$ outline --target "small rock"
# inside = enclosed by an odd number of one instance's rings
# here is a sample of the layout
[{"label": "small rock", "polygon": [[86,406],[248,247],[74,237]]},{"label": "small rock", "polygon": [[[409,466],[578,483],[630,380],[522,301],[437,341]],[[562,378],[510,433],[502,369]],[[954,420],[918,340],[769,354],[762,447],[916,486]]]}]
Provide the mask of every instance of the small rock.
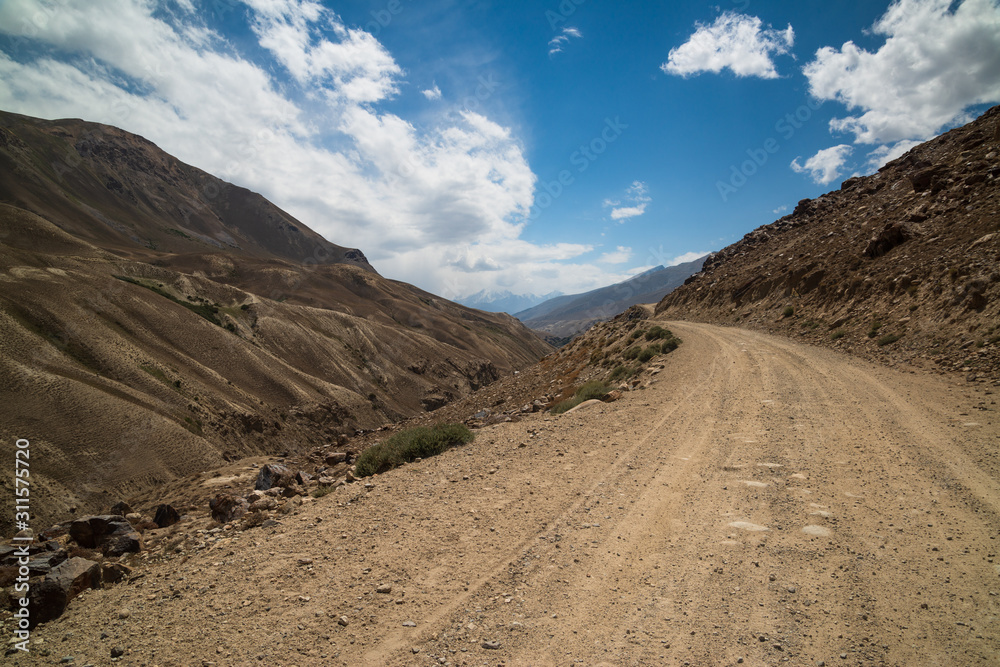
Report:
[{"label": "small rock", "polygon": [[111,658],[117,658],[123,656],[125,652],[123,648],[119,647],[113,647],[110,651]]},{"label": "small rock", "polygon": [[481,645],[483,649],[492,650],[500,650],[500,644],[495,641],[483,641]]},{"label": "small rock", "polygon": [[130,610],[126,609],[121,609],[118,613],[118,618],[124,620],[130,618],[131,614]]},{"label": "small rock", "polygon": [[106,563],[102,565],[102,578],[104,584],[114,584],[120,582],[131,574],[132,570],[126,565],[119,563]]},{"label": "small rock", "polygon": [[347,453],[339,452],[329,453],[325,458],[326,465],[334,465],[346,462],[348,457]]},{"label": "small rock", "polygon": [[347,617],[345,616],[340,616],[337,622],[341,626],[345,627],[349,625],[349,621]]},{"label": "small rock", "polygon": [[377,587],[376,592],[382,594],[388,594],[392,592],[392,587],[388,584],[382,584]]},{"label": "small rock", "polygon": [[408,620],[409,621],[404,621],[402,624],[403,627],[416,627],[416,623],[412,621]]}]

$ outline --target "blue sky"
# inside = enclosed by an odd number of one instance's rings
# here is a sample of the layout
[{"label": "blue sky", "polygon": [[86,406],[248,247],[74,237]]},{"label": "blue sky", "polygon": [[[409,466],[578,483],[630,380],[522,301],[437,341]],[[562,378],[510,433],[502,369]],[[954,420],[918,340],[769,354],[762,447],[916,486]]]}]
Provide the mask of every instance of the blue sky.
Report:
[{"label": "blue sky", "polygon": [[171,0],[1,0],[0,5],[0,109],[50,118],[75,117],[107,123],[141,134],[183,160],[264,195],[337,244],[361,248],[380,272],[454,299],[488,288],[519,293],[578,292],[617,282],[655,265],[675,263],[722,247],[793,209],[797,201],[836,188],[846,176],[869,173],[918,142],[966,122],[1000,100],[1000,11],[996,0],[938,0],[679,3],[491,0]]}]

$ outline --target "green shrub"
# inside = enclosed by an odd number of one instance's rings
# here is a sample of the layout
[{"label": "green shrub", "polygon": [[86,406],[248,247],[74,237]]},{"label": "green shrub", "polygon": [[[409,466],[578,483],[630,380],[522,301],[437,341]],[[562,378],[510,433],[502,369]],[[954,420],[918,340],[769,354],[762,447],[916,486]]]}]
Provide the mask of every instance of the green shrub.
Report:
[{"label": "green shrub", "polygon": [[838,340],[846,335],[846,330],[842,329],[838,329],[831,334],[831,340],[835,341]]},{"label": "green shrub", "polygon": [[439,454],[452,447],[471,442],[475,436],[466,426],[459,424],[443,424],[432,428],[424,427],[411,428],[397,433],[365,450],[359,457],[355,466],[356,474],[361,478],[392,469],[417,458],[426,458]]},{"label": "green shrub", "polygon": [[900,339],[903,336],[899,334],[889,334],[879,338],[875,343],[879,346],[883,346],[888,345],[894,343]]},{"label": "green shrub", "polygon": [[795,311],[794,307],[789,305],[784,308],[782,313],[783,317],[790,317],[794,315]]},{"label": "green shrub", "polygon": [[642,350],[641,346],[632,346],[626,350],[622,355],[624,359],[629,360],[634,360],[638,358]]},{"label": "green shrub", "polygon": [[584,384],[576,391],[575,396],[580,398],[584,401],[592,399],[601,399],[605,397],[608,392],[608,387],[604,382],[595,380]]},{"label": "green shrub", "polygon": [[645,334],[645,330],[639,329],[633,331],[629,339],[630,341],[634,341],[641,337]]},{"label": "green shrub", "polygon": [[872,324],[870,328],[867,333],[868,338],[874,338],[877,334],[879,330],[883,325],[880,321],[876,320]]},{"label": "green shrub", "polygon": [[659,354],[660,354],[660,346],[656,345],[652,345],[642,350],[637,360],[641,363],[645,363],[651,360]]},{"label": "green shrub", "polygon": [[660,345],[660,349],[662,354],[667,354],[678,348],[682,341],[678,338],[672,335],[663,341]]},{"label": "green shrub", "polygon": [[552,414],[561,414],[588,400],[597,399],[603,399],[608,392],[608,386],[603,382],[594,380],[586,383],[576,390],[574,396],[555,405],[550,411]]},{"label": "green shrub", "polygon": [[608,375],[608,382],[613,383],[621,381],[629,378],[635,373],[634,369],[624,365],[619,365]]}]

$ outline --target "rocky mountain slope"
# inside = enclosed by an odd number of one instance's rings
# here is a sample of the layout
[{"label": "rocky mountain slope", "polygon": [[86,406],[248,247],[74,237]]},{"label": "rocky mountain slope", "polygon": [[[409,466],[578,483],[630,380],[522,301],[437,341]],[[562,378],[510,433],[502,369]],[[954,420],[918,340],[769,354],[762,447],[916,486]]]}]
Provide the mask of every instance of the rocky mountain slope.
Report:
[{"label": "rocky mountain slope", "polygon": [[707,258],[703,270],[658,304],[657,313],[669,318],[725,323],[777,332],[888,362],[904,361],[912,364],[962,372],[971,380],[998,376],[1000,366],[1000,107],[994,107],[975,121],[917,147],[871,176],[847,179],[839,190],[799,203],[793,213],[747,234],[742,240]]},{"label": "rocky mountain slope", "polygon": [[[5,114],[0,135],[0,311],[0,438],[32,441],[33,516],[42,525],[75,509],[90,512],[132,493],[241,457],[307,448],[441,406],[536,360],[552,349],[510,316],[471,310],[377,274],[358,251],[331,244],[259,196],[227,184],[175,160],[141,138],[115,129],[76,121],[43,121]],[[0,517],[0,534],[10,534],[12,516]],[[1,480],[0,493],[12,493],[10,478]]]},{"label": "rocky mountain slope", "polygon": [[532,329],[542,332],[552,339],[569,339],[590,327],[596,322],[605,321],[623,312],[633,305],[657,302],[666,294],[683,284],[686,279],[701,268],[704,258],[670,267],[660,266],[617,284],[580,294],[559,296],[514,315]]}]

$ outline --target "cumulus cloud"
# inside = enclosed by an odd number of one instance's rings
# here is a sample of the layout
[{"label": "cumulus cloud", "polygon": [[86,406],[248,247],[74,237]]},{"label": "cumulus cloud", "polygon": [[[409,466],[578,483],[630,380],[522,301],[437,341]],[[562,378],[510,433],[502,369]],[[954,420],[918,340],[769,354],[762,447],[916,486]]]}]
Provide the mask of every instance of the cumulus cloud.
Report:
[{"label": "cumulus cloud", "polygon": [[424,96],[429,100],[438,100],[442,98],[442,92],[439,87],[435,84],[433,88],[421,91]]},{"label": "cumulus cloud", "polygon": [[550,56],[561,53],[569,42],[571,38],[577,39],[581,39],[583,36],[580,30],[574,27],[564,27],[559,35],[550,40],[548,44]]},{"label": "cumulus cloud", "polygon": [[0,52],[0,109],[49,118],[76,117],[111,124],[145,136],[176,157],[264,195],[337,244],[362,248],[381,272],[451,297],[504,282],[520,291],[587,290],[622,278],[598,265],[576,260],[593,249],[585,244],[534,245],[519,238],[533,201],[536,180],[516,135],[484,114],[467,111],[443,111],[418,127],[401,116],[381,110],[380,104],[398,95],[406,73],[384,46],[369,34],[346,27],[335,13],[310,0],[246,0],[248,24],[260,47],[242,51],[190,11],[159,12],[150,1],[64,3],[45,0],[7,0],[0,5],[0,33],[9,36],[4,52]]},{"label": "cumulus cloud", "polygon": [[631,248],[623,246],[618,246],[615,251],[603,253],[598,260],[601,263],[617,265],[626,263],[631,260],[633,252]]},{"label": "cumulus cloud", "polygon": [[829,184],[840,176],[842,167],[853,151],[853,146],[843,144],[821,150],[807,160],[804,165],[799,163],[799,157],[792,161],[791,168],[797,173],[808,173],[815,183],[823,185]]},{"label": "cumulus cloud", "polygon": [[[397,79],[403,72],[391,55],[371,34],[363,30],[347,28],[338,18],[318,3],[310,0],[242,0],[253,9],[254,17],[252,27],[262,47],[268,49],[300,84],[327,84],[324,92],[333,97],[340,97],[353,102],[375,102],[397,94]],[[323,33],[324,29],[331,31],[337,40],[328,40]]]},{"label": "cumulus cloud", "polygon": [[697,24],[697,29],[687,42],[669,52],[668,61],[660,67],[666,73],[685,77],[703,72],[718,73],[727,68],[739,77],[753,76],[770,79],[779,77],[771,56],[786,54],[794,43],[794,31],[791,25],[783,30],[765,28],[760,18],[730,11],[721,14],[712,25]]},{"label": "cumulus cloud", "polygon": [[812,95],[823,100],[837,100],[856,114],[831,120],[831,130],[853,134],[857,144],[881,144],[884,155],[899,153],[904,141],[929,139],[944,128],[971,120],[966,110],[973,105],[1000,102],[1000,7],[995,0],[896,0],[872,28],[872,34],[885,36],[885,43],[873,53],[847,41],[841,48],[826,47],[816,51],[815,58],[804,67]]},{"label": "cumulus cloud", "polygon": [[644,182],[636,180],[627,188],[623,199],[627,205],[622,206],[622,200],[605,199],[602,205],[606,208],[612,208],[610,218],[620,224],[629,219],[643,215],[647,206],[652,200],[648,195],[648,187]]}]

